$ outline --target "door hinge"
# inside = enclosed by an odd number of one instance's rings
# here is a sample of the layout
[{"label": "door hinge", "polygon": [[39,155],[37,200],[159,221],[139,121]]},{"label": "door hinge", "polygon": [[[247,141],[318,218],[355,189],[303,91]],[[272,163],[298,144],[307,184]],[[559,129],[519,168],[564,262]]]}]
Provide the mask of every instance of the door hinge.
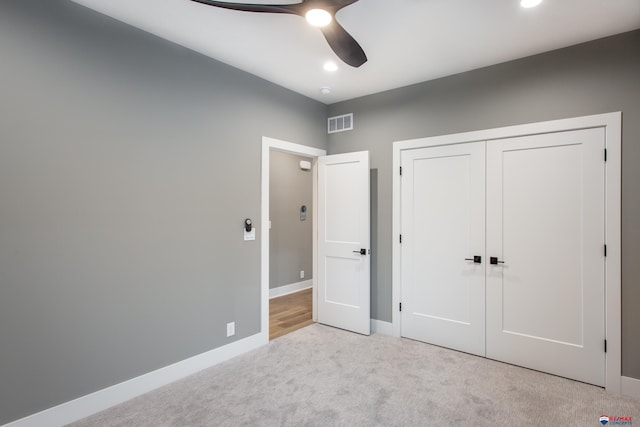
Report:
[{"label": "door hinge", "polygon": [[605,163],[607,160],[607,156],[608,152],[607,154],[607,149],[604,149],[604,159]]},{"label": "door hinge", "polygon": [[604,256],[607,257],[607,246],[605,243],[604,248]]},{"label": "door hinge", "polygon": [[605,338],[604,343],[604,352],[607,353],[607,341]]},{"label": "door hinge", "polygon": [[399,242],[401,245],[402,241],[402,236],[400,233],[399,238]]},{"label": "door hinge", "polygon": [[402,166],[400,166],[399,169],[400,176],[402,176]]},{"label": "door hinge", "polygon": [[401,313],[402,309],[402,304],[400,301],[399,306],[399,310]]}]

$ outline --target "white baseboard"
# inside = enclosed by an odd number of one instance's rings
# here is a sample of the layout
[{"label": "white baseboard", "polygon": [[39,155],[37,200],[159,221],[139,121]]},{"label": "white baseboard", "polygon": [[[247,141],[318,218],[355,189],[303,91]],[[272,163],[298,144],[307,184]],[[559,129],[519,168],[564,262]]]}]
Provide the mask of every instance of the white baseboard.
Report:
[{"label": "white baseboard", "polygon": [[393,335],[393,327],[392,323],[378,320],[376,319],[371,319],[371,332],[374,333],[391,336]]},{"label": "white baseboard", "polygon": [[24,427],[63,426],[89,416],[113,406],[195,373],[267,344],[269,339],[262,332],[254,335],[159,369],[104,389],[6,424],[1,427]]},{"label": "white baseboard", "polygon": [[297,292],[301,290],[307,289],[312,287],[312,279],[307,280],[300,282],[282,286],[275,288],[269,289],[269,299],[275,298]]},{"label": "white baseboard", "polygon": [[621,394],[632,397],[640,398],[640,380],[634,378],[622,376],[621,379]]}]

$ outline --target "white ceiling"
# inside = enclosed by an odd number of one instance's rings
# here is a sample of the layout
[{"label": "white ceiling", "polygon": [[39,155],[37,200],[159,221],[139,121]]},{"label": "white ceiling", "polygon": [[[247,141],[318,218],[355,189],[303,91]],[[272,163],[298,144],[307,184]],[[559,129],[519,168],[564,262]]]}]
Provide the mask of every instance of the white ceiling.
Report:
[{"label": "white ceiling", "polygon": [[[640,0],[544,0],[540,6],[532,9],[521,9],[518,0],[361,0],[339,11],[335,19],[360,43],[367,55],[368,62],[356,69],[341,62],[330,49],[320,31],[308,25],[303,18],[293,15],[254,13],[226,10],[184,0],[73,0],[79,3],[134,26],[327,104],[333,103],[466,71],[640,28]],[[324,72],[323,63],[333,60],[340,68],[334,73]],[[294,0],[246,0],[251,3],[299,3]],[[326,86],[331,88],[331,94],[321,95],[320,88]]]}]

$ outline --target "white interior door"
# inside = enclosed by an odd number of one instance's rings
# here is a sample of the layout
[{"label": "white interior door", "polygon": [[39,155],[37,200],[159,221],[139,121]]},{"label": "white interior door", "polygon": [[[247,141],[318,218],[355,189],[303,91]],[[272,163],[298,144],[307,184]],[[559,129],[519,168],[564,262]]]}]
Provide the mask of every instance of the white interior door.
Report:
[{"label": "white interior door", "polygon": [[604,301],[605,266],[604,249],[604,203],[605,165],[603,156],[605,139],[603,128],[598,128],[496,140],[487,143],[487,257],[498,257],[500,264],[487,264],[487,357],[603,386],[605,378],[605,357],[604,348],[605,328]]},{"label": "white interior door", "polygon": [[370,335],[370,224],[369,153],[366,151],[318,157],[318,288],[317,319],[321,323],[367,335]]},{"label": "white interior door", "polygon": [[401,214],[402,243],[401,270],[402,290],[401,335],[407,337],[483,356],[485,355],[485,191],[485,142],[475,142],[448,146],[441,146],[404,151],[401,158],[402,172]]}]

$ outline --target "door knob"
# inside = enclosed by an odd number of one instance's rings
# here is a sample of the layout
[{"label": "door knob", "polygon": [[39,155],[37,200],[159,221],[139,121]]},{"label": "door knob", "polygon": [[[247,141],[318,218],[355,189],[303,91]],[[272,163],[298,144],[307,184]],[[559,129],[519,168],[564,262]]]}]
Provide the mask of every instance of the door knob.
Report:
[{"label": "door knob", "polygon": [[473,261],[475,263],[480,264],[482,261],[482,257],[480,256],[475,256],[474,254],[473,258],[465,258],[466,261]]},{"label": "door knob", "polygon": [[356,253],[362,255],[366,255],[366,249],[363,248],[363,249],[351,251],[354,253]]},{"label": "door knob", "polygon": [[490,264],[495,265],[500,264],[504,264],[504,261],[499,261],[497,257],[490,257]]}]

